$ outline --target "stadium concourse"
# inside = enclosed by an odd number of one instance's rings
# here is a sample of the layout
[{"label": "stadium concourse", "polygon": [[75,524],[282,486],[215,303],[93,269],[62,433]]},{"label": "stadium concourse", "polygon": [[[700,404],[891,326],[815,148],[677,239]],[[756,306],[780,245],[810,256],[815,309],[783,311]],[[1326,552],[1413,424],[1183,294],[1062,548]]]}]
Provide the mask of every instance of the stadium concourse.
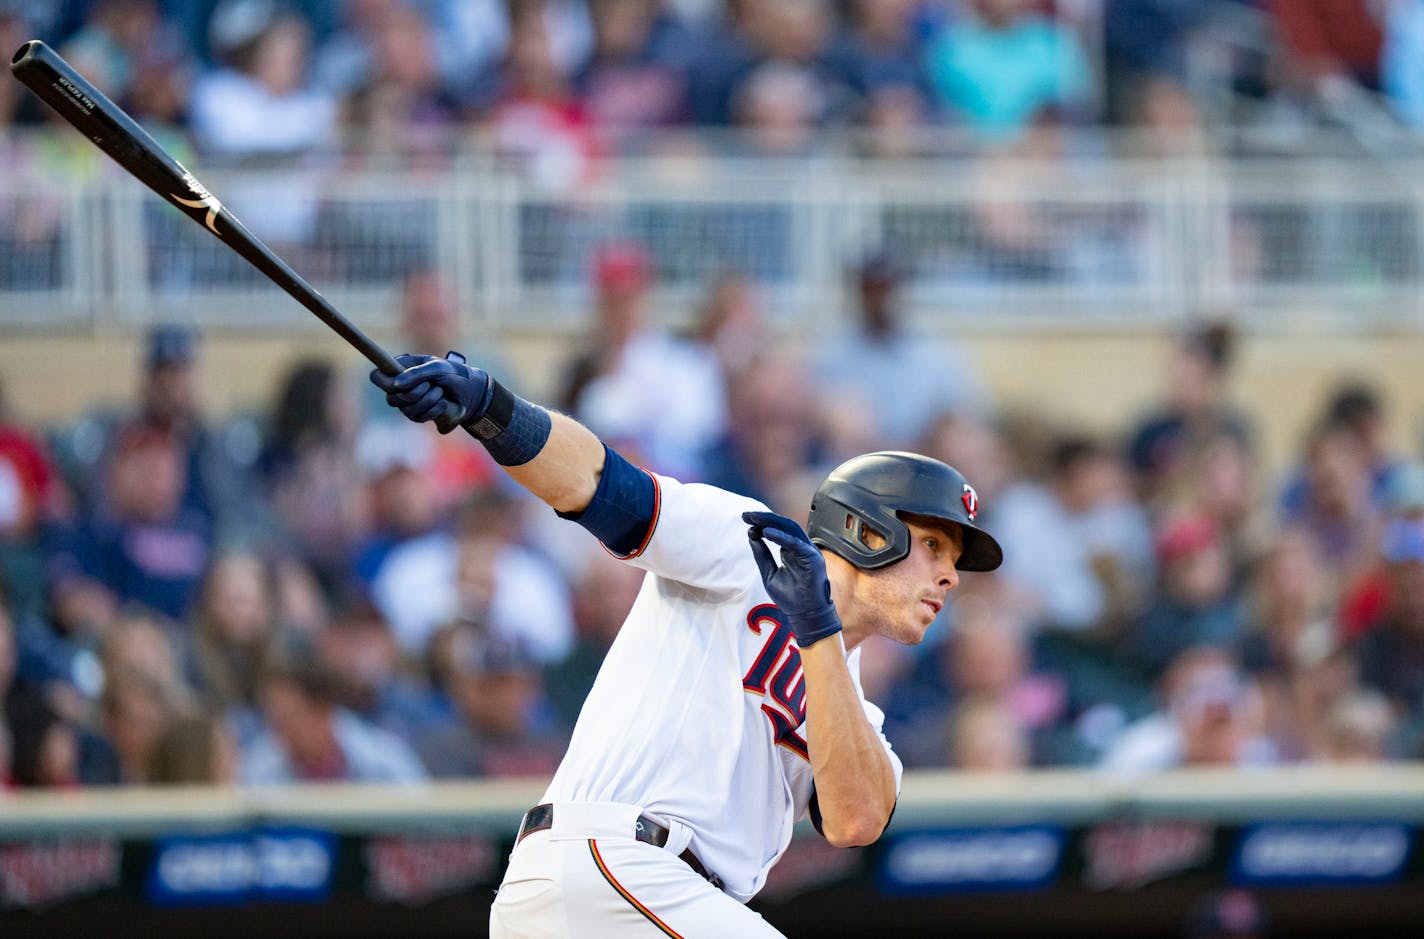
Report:
[{"label": "stadium concourse", "polygon": [[[969,930],[1021,930],[1023,911],[1103,936],[1140,915],[1164,935],[1208,925],[1305,935],[1358,911],[1358,931],[1419,925],[1417,763],[1424,755],[1424,334],[1419,138],[1424,3],[1308,0],[845,0],[218,0],[0,0],[0,45],[43,38],[178,155],[249,227],[391,351],[460,352],[508,385],[580,419],[640,466],[748,495],[799,521],[824,472],[852,453],[904,448],[944,459],[975,484],[980,520],[1004,545],[1002,570],[965,576],[921,646],[864,645],[859,676],[907,773],[905,809],[877,847],[842,855],[801,833],[779,870],[798,886],[753,901],[789,936],[876,909],[907,934],[932,934],[947,909]],[[223,246],[135,185],[7,78],[0,102],[0,931],[86,925],[119,914],[152,931],[283,913],[314,935],[327,911],[351,931],[422,909],[429,932],[480,923],[531,784],[553,773],[594,675],[640,585],[640,574],[512,487],[473,440],[404,424],[365,382],[366,365]],[[482,840],[406,844],[376,817],[333,821],[317,799],[267,815],[288,784],[426,786],[435,781],[472,794],[454,810]],[[957,815],[983,781],[1122,798],[1087,816],[1031,800],[1020,818]],[[1145,832],[1131,827],[1141,787],[1180,771],[1226,772],[1211,789],[1155,803]],[[317,895],[198,875],[260,868],[263,849],[283,871],[331,870]],[[371,895],[371,870],[422,883],[430,857],[457,873],[449,894]],[[44,799],[139,800],[143,826],[80,811],[67,826]],[[1241,809],[1218,802],[1259,775],[1281,788]],[[1385,790],[1329,782],[1363,767],[1381,774]],[[1324,772],[1310,799],[1288,800],[1291,778]],[[821,868],[845,874],[836,887],[796,879]],[[508,812],[476,825],[488,798]]]}]

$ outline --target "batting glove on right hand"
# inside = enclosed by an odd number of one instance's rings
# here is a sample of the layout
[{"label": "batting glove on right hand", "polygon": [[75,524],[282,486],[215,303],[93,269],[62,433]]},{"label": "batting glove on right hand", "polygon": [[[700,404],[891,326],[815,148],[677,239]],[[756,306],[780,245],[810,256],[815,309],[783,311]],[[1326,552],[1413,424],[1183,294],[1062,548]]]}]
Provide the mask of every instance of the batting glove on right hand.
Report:
[{"label": "batting glove on right hand", "polygon": [[[742,517],[749,526],[750,545],[768,594],[786,618],[800,647],[804,648],[843,629],[833,603],[824,558],[802,528],[795,521],[772,512],[745,512]],[[773,558],[766,540],[781,547],[781,567]]]},{"label": "batting glove on right hand", "polygon": [[488,373],[481,369],[468,365],[461,353],[450,351],[445,358],[421,354],[401,354],[394,359],[404,370],[391,377],[378,370],[373,370],[370,375],[371,382],[386,392],[387,402],[415,422],[436,421],[440,433],[448,433],[456,427],[470,424],[484,416],[493,395],[493,383]]}]

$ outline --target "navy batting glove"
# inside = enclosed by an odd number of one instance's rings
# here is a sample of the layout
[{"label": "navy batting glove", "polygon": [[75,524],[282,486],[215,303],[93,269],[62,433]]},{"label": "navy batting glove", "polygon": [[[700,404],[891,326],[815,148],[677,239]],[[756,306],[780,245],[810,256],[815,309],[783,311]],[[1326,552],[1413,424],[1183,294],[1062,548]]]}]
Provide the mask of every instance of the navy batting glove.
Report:
[{"label": "navy batting glove", "polygon": [[451,351],[444,357],[419,354],[403,354],[396,357],[403,370],[395,376],[389,376],[378,370],[371,371],[370,381],[385,392],[389,404],[398,409],[409,419],[416,422],[436,421],[440,433],[448,433],[456,427],[473,423],[483,417],[493,396],[493,382],[486,371],[468,365],[460,353]]},{"label": "navy batting glove", "polygon": [[[750,545],[768,594],[787,619],[799,646],[803,648],[843,630],[833,603],[824,558],[802,528],[795,521],[772,512],[745,512],[742,517],[749,526]],[[781,548],[781,567],[773,558],[765,541],[770,541]]]}]

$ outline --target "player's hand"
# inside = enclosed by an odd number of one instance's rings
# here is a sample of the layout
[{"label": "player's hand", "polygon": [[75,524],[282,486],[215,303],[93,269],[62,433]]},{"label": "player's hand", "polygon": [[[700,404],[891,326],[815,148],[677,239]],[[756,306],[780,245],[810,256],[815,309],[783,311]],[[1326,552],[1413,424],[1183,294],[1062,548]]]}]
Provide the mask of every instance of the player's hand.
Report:
[{"label": "player's hand", "polygon": [[[795,521],[772,512],[745,512],[742,517],[749,526],[750,545],[768,594],[787,619],[800,647],[804,647],[841,631],[842,625],[833,603],[824,558],[802,528]],[[776,563],[765,541],[770,541],[781,548],[781,567]]]},{"label": "player's hand", "polygon": [[476,421],[485,414],[493,394],[493,382],[486,371],[467,365],[461,353],[451,351],[444,357],[419,354],[403,354],[396,357],[403,370],[395,376],[389,376],[376,369],[369,374],[371,382],[386,392],[387,402],[415,422],[435,421],[441,433],[448,433],[456,427]]}]

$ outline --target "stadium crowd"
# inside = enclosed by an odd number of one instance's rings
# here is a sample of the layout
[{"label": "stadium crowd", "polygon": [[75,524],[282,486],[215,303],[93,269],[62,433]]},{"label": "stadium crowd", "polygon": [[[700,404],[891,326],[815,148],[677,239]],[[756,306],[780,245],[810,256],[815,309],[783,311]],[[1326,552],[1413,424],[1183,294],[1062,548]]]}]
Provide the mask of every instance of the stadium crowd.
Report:
[{"label": "stadium crowd", "polygon": [[[885,707],[887,733],[908,766],[1010,769],[1071,764],[1128,774],[1185,765],[1424,758],[1424,462],[1386,447],[1395,415],[1368,382],[1341,386],[1325,401],[1286,473],[1267,475],[1252,414],[1230,398],[1235,337],[1228,322],[1204,322],[1180,334],[1154,410],[1107,435],[1007,411],[951,338],[918,334],[901,320],[899,259],[869,256],[848,273],[847,316],[799,357],[772,340],[755,277],[730,271],[706,283],[692,330],[673,335],[648,306],[658,261],[640,243],[602,243],[588,262],[595,300],[551,404],[577,416],[642,466],[749,494],[798,519],[828,467],[871,449],[911,448],[956,464],[979,489],[983,521],[1006,549],[1000,573],[968,576],[923,647],[867,646],[862,661],[867,697]],[[641,578],[577,529],[521,495],[473,441],[404,423],[360,377],[323,358],[295,361],[274,399],[220,419],[205,412],[201,339],[168,323],[150,332],[128,407],[91,409],[60,425],[36,427],[0,412],[0,778],[13,787],[342,779],[376,781],[548,774]],[[254,166],[278,157],[445,160],[464,129],[479,131],[546,185],[576,187],[604,152],[689,147],[672,129],[744,128],[714,144],[748,156],[808,153],[824,130],[859,129],[867,156],[934,153],[922,127],[959,131],[982,147],[1035,149],[1045,128],[1109,124],[1183,132],[1221,118],[1212,87],[1252,103],[1251,119],[1282,129],[1424,121],[1424,2],[1347,0],[1124,0],[1056,5],[1027,0],[472,0],[0,0],[0,38],[45,38],[176,151],[201,153],[204,165]],[[519,387],[497,341],[470,342],[440,277],[419,265],[401,275],[401,351],[460,351]],[[15,82],[0,83],[0,130],[50,120]],[[0,283],[40,218],[7,217]],[[1255,43],[1231,31],[1245,21],[1263,28]]]},{"label": "stadium crowd", "polygon": [[[2,0],[0,40],[45,39],[147,128],[197,148],[207,165],[258,161],[333,149],[437,158],[464,129],[477,129],[546,182],[577,182],[603,152],[689,148],[670,128],[741,128],[720,144],[736,154],[787,155],[813,150],[822,131],[855,128],[867,154],[893,157],[934,151],[936,137],[925,130],[952,128],[973,145],[1042,151],[1041,128],[1106,125],[1156,128],[1178,143],[1209,127],[1246,124],[1269,126],[1278,139],[1301,139],[1325,125],[1369,136],[1387,123],[1415,129],[1424,121],[1424,3],[1419,0],[718,0]],[[0,85],[0,125],[44,123],[48,117],[12,85]]]},{"label": "stadium crowd", "polygon": [[[887,733],[909,766],[978,770],[1073,765],[1129,774],[1185,765],[1412,759],[1424,754],[1424,463],[1391,450],[1388,404],[1366,383],[1347,383],[1328,397],[1285,474],[1266,476],[1253,419],[1229,396],[1235,337],[1228,323],[1204,322],[1180,335],[1163,373],[1159,407],[1109,435],[1002,409],[964,351],[902,323],[897,265],[876,255],[852,270],[844,328],[828,328],[807,354],[793,354],[769,336],[755,283],[731,274],[709,284],[693,330],[673,335],[648,310],[654,259],[635,243],[607,243],[591,262],[596,301],[582,345],[569,351],[554,405],[580,418],[640,465],[748,493],[797,518],[826,469],[853,453],[912,447],[958,465],[980,490],[983,523],[1001,539],[1007,560],[1000,573],[968,575],[922,647],[868,644],[862,660],[867,696],[885,706]],[[213,419],[203,412],[201,342],[188,328],[165,324],[151,330],[129,407],[91,410],[57,427],[0,426],[0,570],[5,590],[0,642],[7,780],[19,787],[208,781],[255,784],[314,779],[384,780],[548,774],[642,577],[521,493],[471,440],[403,422],[359,376],[325,359],[298,358],[266,408]],[[517,384],[497,346],[465,343],[447,290],[429,271],[412,271],[402,291],[402,349],[465,351]]]}]

